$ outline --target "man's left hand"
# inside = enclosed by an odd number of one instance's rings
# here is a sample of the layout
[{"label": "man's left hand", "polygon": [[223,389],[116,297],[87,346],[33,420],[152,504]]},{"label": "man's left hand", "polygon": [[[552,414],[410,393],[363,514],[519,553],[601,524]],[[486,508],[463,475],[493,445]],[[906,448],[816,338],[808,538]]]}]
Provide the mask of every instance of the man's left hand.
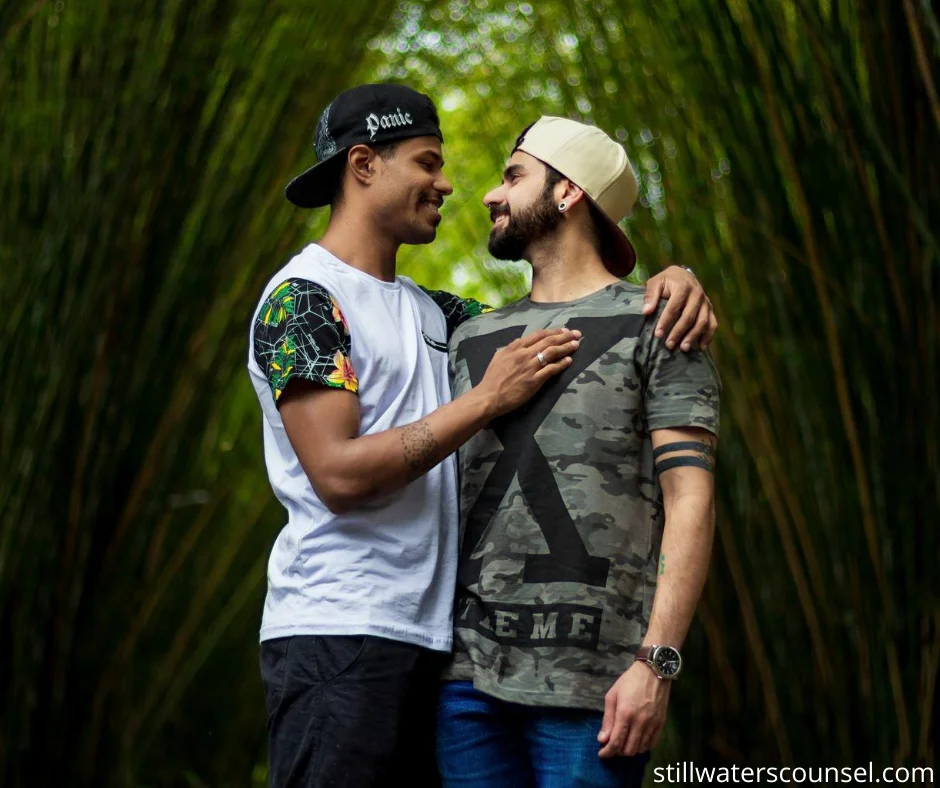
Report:
[{"label": "man's left hand", "polygon": [[603,745],[599,752],[601,759],[622,755],[630,756],[651,750],[657,743],[665,724],[671,681],[659,679],[646,664],[636,661],[618,680],[605,695],[605,711],[598,741]]},{"label": "man's left hand", "polygon": [[718,327],[718,323],[711,304],[698,280],[691,272],[678,266],[671,266],[648,280],[643,309],[643,314],[648,315],[654,313],[661,298],[666,298],[667,302],[655,330],[656,337],[664,337],[667,333],[666,346],[671,350],[678,346],[685,352],[699,345],[703,350],[710,343]]}]

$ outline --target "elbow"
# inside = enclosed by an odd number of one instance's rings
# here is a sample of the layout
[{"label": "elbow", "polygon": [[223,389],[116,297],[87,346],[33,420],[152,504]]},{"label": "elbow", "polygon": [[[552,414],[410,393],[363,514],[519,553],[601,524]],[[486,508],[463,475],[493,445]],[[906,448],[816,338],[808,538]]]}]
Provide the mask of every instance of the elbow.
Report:
[{"label": "elbow", "polygon": [[344,496],[331,496],[323,501],[329,511],[336,515],[343,515],[357,508],[358,504],[361,503],[361,499]]},{"label": "elbow", "polygon": [[347,500],[335,495],[328,495],[324,494],[319,496],[323,503],[332,514],[341,515],[349,512],[352,507]]},{"label": "elbow", "polygon": [[330,512],[337,515],[345,514],[357,507],[364,500],[364,493],[354,481],[337,478],[333,478],[314,485],[317,495]]},{"label": "elbow", "polygon": [[332,514],[341,515],[349,512],[353,507],[353,503],[352,496],[339,485],[327,484],[329,485],[320,485],[315,487],[318,496],[322,502]]}]

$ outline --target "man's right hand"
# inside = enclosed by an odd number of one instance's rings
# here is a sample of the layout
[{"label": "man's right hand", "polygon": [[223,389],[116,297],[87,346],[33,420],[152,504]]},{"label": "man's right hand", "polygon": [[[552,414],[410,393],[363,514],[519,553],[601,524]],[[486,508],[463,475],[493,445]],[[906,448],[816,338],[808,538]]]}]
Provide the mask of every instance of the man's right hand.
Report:
[{"label": "man's right hand", "polygon": [[[578,349],[581,331],[560,328],[556,329],[543,329],[515,340],[495,353],[481,381],[476,388],[478,393],[487,396],[493,416],[500,416],[520,406],[532,397],[546,381],[568,367],[572,361],[571,355]],[[545,363],[539,361],[540,352]]]}]

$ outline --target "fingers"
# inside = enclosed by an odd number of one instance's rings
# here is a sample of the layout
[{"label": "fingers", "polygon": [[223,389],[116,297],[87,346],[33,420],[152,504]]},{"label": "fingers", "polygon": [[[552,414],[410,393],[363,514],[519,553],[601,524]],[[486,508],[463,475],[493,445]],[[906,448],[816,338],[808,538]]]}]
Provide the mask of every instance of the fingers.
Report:
[{"label": "fingers", "polygon": [[511,344],[516,346],[525,348],[533,346],[536,343],[553,334],[559,333],[559,329],[540,329],[518,339]]},{"label": "fingers", "polygon": [[576,343],[580,341],[581,332],[574,332],[564,331],[566,332],[549,335],[529,347],[532,353],[536,353],[552,347],[565,345],[572,342]]},{"label": "fingers", "polygon": [[537,344],[553,338],[560,342],[569,341],[572,335],[580,337],[581,331],[572,331],[563,327],[562,328],[546,329],[540,329],[529,334],[514,341],[510,346],[516,345],[517,347],[528,348],[534,347]]},{"label": "fingers", "polygon": [[648,281],[642,309],[642,314],[647,315],[652,314],[655,310],[662,295],[664,287],[664,280],[659,277],[654,277]]},{"label": "fingers", "polygon": [[570,356],[579,346],[581,340],[575,339],[570,339],[563,342],[555,337],[550,337],[534,346],[530,351],[537,361],[537,355],[540,351],[546,363],[552,363],[558,361],[566,356]]},{"label": "fingers", "polygon": [[[658,743],[664,728],[664,722],[651,719],[643,727],[643,734],[639,738],[639,742],[637,745],[636,753],[641,753],[648,752],[654,749]],[[631,754],[629,751],[624,753],[627,755]],[[630,745],[628,741],[628,750]]]},{"label": "fingers", "polygon": [[708,328],[706,331],[705,336],[701,344],[703,349],[709,346],[717,330],[719,323],[712,307],[710,314]]},{"label": "fingers", "polygon": [[615,721],[616,705],[616,693],[612,692],[608,692],[605,696],[605,708],[600,731],[597,738],[599,743],[605,744],[609,741],[611,732]]},{"label": "fingers", "polygon": [[[612,690],[604,696],[604,718],[601,724],[601,729],[597,736],[597,740],[603,745],[610,745],[610,735],[614,729],[614,725],[617,721],[617,693]],[[602,746],[598,754],[606,758],[605,754],[607,747]]]},{"label": "fingers", "polygon": [[643,748],[639,752],[649,752],[657,746],[663,730],[663,726],[659,726],[650,734],[648,734],[643,744]]},{"label": "fingers", "polygon": [[599,757],[604,758],[613,757],[622,754],[631,726],[628,712],[621,710],[618,708],[608,742],[599,752]]},{"label": "fingers", "polygon": [[511,351],[528,348],[545,338],[555,333],[558,333],[559,329],[539,329],[527,335],[518,338],[509,343],[505,348],[507,351]]},{"label": "fingers", "polygon": [[[562,335],[546,337],[529,351],[534,352],[535,360],[541,367],[534,375],[534,379],[541,382],[548,378],[560,373],[572,363],[571,355],[578,349],[580,342],[578,338],[561,343]],[[541,361],[537,358],[540,351],[543,360]]]},{"label": "fingers", "polygon": [[706,297],[699,309],[698,315],[692,328],[681,341],[681,348],[685,353],[700,344],[705,332],[708,327],[711,315],[711,306]]},{"label": "fingers", "polygon": [[628,756],[632,756],[643,751],[641,748],[647,736],[648,721],[644,720],[635,720],[630,727],[629,732],[622,754]]},{"label": "fingers", "polygon": [[534,381],[541,383],[553,376],[558,374],[568,367],[572,362],[571,356],[566,356],[554,363],[547,364],[536,372],[533,376]]},{"label": "fingers", "polygon": [[[704,300],[704,293],[700,291],[698,292],[692,292],[686,302],[682,313],[671,330],[666,341],[666,345],[670,350],[675,348],[685,337],[695,323]],[[670,301],[674,300],[675,296]]]},{"label": "fingers", "polygon": [[683,307],[690,291],[684,291],[671,294],[661,314],[655,330],[655,335],[660,338],[665,337],[681,315]]}]

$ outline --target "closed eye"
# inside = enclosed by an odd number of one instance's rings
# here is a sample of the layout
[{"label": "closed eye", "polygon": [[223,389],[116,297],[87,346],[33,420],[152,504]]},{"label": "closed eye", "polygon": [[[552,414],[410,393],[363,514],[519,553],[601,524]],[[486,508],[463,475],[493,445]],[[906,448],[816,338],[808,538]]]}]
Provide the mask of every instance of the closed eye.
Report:
[{"label": "closed eye", "polygon": [[414,159],[425,171],[432,173],[443,169],[444,165],[444,160],[435,150],[425,150],[419,152]]},{"label": "closed eye", "polygon": [[520,165],[511,165],[506,168],[503,174],[503,179],[505,183],[512,184],[525,173]]}]

